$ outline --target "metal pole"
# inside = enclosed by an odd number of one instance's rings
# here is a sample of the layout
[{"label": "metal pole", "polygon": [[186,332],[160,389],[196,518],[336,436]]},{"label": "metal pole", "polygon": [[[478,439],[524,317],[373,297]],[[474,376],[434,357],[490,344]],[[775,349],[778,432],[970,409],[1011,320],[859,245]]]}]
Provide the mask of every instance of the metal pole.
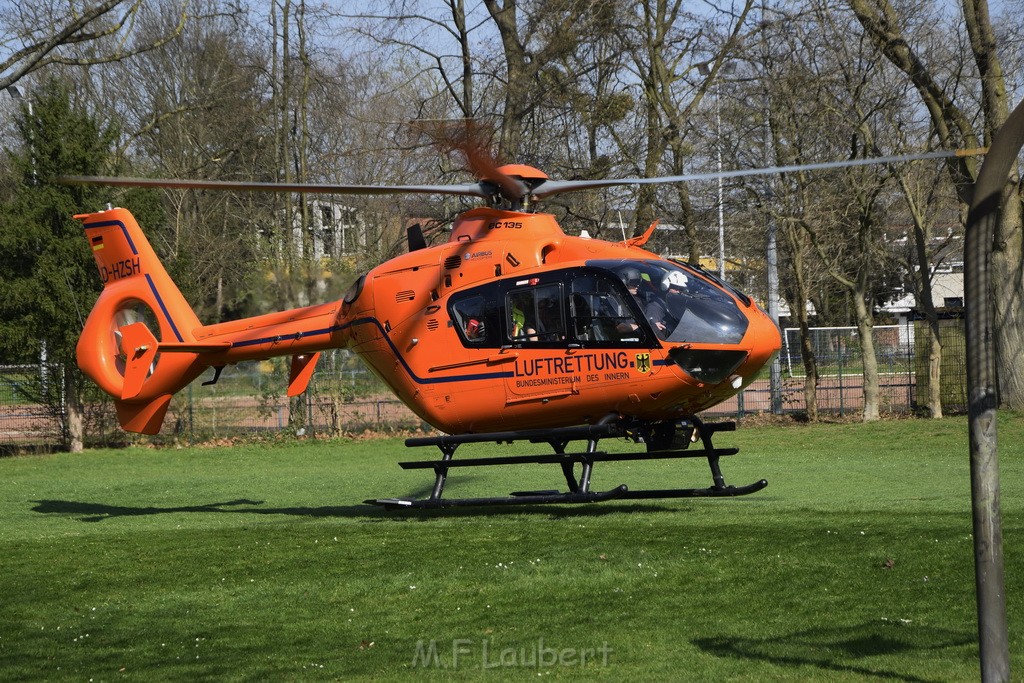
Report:
[{"label": "metal pole", "polygon": [[845,348],[840,348],[838,351],[838,383],[840,412],[840,417],[844,416],[844,411],[845,407],[844,400],[844,386],[843,382],[844,372],[844,367],[843,362],[845,355]]},{"label": "metal pole", "polygon": [[965,295],[970,464],[980,664],[982,681],[1010,681],[1010,668],[1001,521],[996,419],[997,399],[990,265],[993,240],[1005,197],[1013,197],[1007,193],[1008,179],[1024,142],[1024,103],[1020,103],[995,136],[974,188],[965,237]]},{"label": "metal pole", "polygon": [[[717,180],[718,208],[718,227],[719,235],[718,266],[719,276],[724,282],[725,276],[725,251],[724,228],[724,179],[720,176]],[[721,82],[717,81],[714,86],[716,131],[716,148],[717,170],[720,175],[723,169],[723,164],[721,142],[721,115],[720,108]],[[735,62],[724,62],[721,66],[721,74],[728,75],[735,73]],[[706,62],[697,65],[699,72],[706,77],[711,76],[711,62]]]},{"label": "metal pole", "polygon": [[[718,201],[719,255],[719,276],[721,280],[725,281],[725,253],[724,220],[723,179],[719,174],[717,182]],[[715,100],[716,112],[716,135],[717,169],[721,175],[723,168],[721,141],[720,91],[720,86],[716,86]]]},{"label": "metal pole", "polygon": [[[777,327],[779,326],[779,286],[776,221],[772,218],[770,204],[775,200],[771,177],[766,179],[764,208],[767,222],[767,256],[768,314]],[[762,65],[762,83],[764,98],[763,151],[766,161],[770,158],[773,142],[771,126],[771,99],[767,81],[768,71],[768,55],[767,30],[769,23],[766,17],[766,3],[762,0],[760,10]],[[782,385],[781,360],[777,352],[772,360],[769,377],[771,408],[773,414],[782,414]]]},{"label": "metal pole", "polygon": [[[768,314],[777,327],[779,324],[779,285],[776,224],[769,216],[767,245],[768,291]],[[778,353],[774,355],[770,369],[770,381],[771,409],[773,414],[781,414],[782,410],[781,373],[781,360]]]},{"label": "metal pole", "polygon": [[[26,97],[17,85],[11,85],[6,88],[8,93],[12,98],[25,106],[28,118],[31,120],[34,116],[34,111],[31,97]],[[34,143],[34,139],[30,122],[28,127],[29,137],[28,139],[32,182],[33,187],[38,184]]]}]

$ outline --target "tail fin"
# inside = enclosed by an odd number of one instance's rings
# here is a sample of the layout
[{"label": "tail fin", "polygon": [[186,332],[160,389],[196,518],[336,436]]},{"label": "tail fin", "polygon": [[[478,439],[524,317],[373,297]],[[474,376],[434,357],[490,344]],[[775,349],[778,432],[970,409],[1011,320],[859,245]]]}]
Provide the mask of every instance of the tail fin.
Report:
[{"label": "tail fin", "polygon": [[94,255],[104,287],[86,322],[76,350],[79,367],[115,400],[119,421],[125,430],[153,434],[159,431],[172,394],[189,383],[207,367],[195,352],[157,354],[159,339],[186,347],[196,342],[194,331],[200,327],[200,322],[164,268],[130,212],[124,209],[113,209],[97,213],[78,215]]}]

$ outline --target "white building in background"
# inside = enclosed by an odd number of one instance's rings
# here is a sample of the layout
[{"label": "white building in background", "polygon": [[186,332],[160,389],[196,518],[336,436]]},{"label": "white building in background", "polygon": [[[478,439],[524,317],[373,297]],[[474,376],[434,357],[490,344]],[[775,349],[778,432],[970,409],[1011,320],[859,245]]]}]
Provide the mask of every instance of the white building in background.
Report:
[{"label": "white building in background", "polygon": [[[962,261],[941,264],[933,271],[931,292],[933,301],[936,308],[961,308],[964,304],[964,265]],[[904,293],[903,295],[891,300],[881,307],[881,310],[897,317],[903,322],[915,306],[915,300],[912,293]]]},{"label": "white building in background", "polygon": [[[357,253],[367,246],[366,229],[355,208],[338,202],[322,199],[308,199],[310,241],[315,259],[336,258]],[[300,256],[304,256],[304,249],[307,241],[303,233],[302,216],[296,215],[293,219],[293,237],[296,253]]]}]

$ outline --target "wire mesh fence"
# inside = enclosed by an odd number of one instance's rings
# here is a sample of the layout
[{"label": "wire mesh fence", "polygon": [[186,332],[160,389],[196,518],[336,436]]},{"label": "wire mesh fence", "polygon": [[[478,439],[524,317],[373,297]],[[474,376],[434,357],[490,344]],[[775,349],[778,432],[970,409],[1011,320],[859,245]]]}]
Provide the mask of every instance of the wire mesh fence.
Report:
[{"label": "wire mesh fence", "polygon": [[[387,387],[347,350],[324,352],[308,391],[297,399],[285,396],[288,377],[287,358],[226,367],[215,384],[202,384],[213,376],[201,378],[173,398],[159,440],[199,441],[253,435],[338,435],[347,433],[421,430],[429,428],[406,406],[396,399]],[[930,329],[917,320],[906,324],[875,327],[873,335],[880,376],[880,407],[883,413],[907,413],[923,409],[928,396]],[[810,343],[818,368],[816,395],[819,414],[857,415],[864,408],[862,344],[855,327],[812,328]],[[33,378],[39,374],[38,366],[0,366],[0,450],[61,446],[61,423],[59,410],[32,400]],[[966,410],[965,345],[961,319],[940,320],[940,339],[942,343],[941,398],[946,413]],[[805,411],[805,361],[798,330],[786,328],[783,335],[783,346],[778,356],[782,412],[791,413]],[[139,438],[119,430],[111,401],[97,394],[85,407],[86,445],[118,445]],[[714,417],[739,416],[772,412],[772,388],[767,368],[760,378],[735,397],[706,413]]]},{"label": "wire mesh fence", "polygon": [[36,378],[40,370],[39,366],[25,365],[0,366],[0,446],[6,445],[43,446],[57,444],[60,439],[60,425],[58,420],[46,406],[32,398],[37,392],[32,389],[38,382]]},{"label": "wire mesh fence", "polygon": [[164,438],[194,440],[261,434],[334,435],[367,431],[392,431],[421,429],[425,426],[409,408],[396,399],[384,383],[369,372],[357,357],[344,349],[324,353],[307,391],[299,397],[289,398],[286,394],[289,373],[288,358],[226,367],[215,384],[204,385],[200,380],[173,398],[163,429]]},{"label": "wire mesh fence", "polygon": [[[903,324],[875,326],[872,335],[879,376],[880,410],[884,413],[909,413],[926,409],[929,393],[929,355],[932,334],[928,325],[922,320],[910,320]],[[856,327],[820,327],[809,330],[808,341],[817,370],[817,381],[814,388],[819,414],[856,415],[864,409],[864,391],[863,343]],[[943,412],[966,412],[966,346],[961,316],[950,316],[939,321],[939,336],[942,347],[942,362],[939,377]],[[806,380],[805,355],[798,328],[784,328],[783,345],[778,357],[782,411],[787,412],[802,412],[806,410],[805,389]],[[712,409],[709,414],[719,416],[738,416],[771,411],[772,386],[766,369],[761,377],[735,398]]]}]

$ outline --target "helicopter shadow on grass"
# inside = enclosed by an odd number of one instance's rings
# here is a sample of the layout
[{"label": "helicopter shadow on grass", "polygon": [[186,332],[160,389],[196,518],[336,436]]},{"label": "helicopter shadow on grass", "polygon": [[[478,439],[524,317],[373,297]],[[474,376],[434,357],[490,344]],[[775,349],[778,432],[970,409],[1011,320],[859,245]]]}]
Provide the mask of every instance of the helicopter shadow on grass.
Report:
[{"label": "helicopter shadow on grass", "polygon": [[[670,503],[653,499],[649,502],[608,501],[603,503],[505,504],[435,508],[387,508],[362,502],[352,505],[297,506],[272,507],[263,499],[238,498],[231,500],[200,504],[173,506],[140,505],[136,506],[97,502],[46,499],[29,501],[35,504],[32,511],[47,515],[73,518],[83,522],[100,522],[110,519],[181,513],[243,514],[356,519],[366,522],[418,521],[423,522],[452,518],[483,518],[497,516],[520,515],[546,516],[551,519],[599,517],[614,514],[666,512],[687,513],[709,502],[677,499]],[[482,477],[461,473],[456,477],[450,477],[445,497],[449,499],[460,497],[459,488],[477,483]],[[432,494],[433,484],[425,482],[420,486],[409,490],[401,497],[407,499],[426,499]],[[748,497],[729,499],[742,504]],[[757,496],[763,503],[765,496]]]},{"label": "helicopter shadow on grass", "polygon": [[[406,510],[400,509],[382,510],[383,514],[379,516],[379,521],[397,520],[429,522],[438,519],[457,518],[479,518],[495,516],[522,515],[546,516],[552,519],[598,517],[619,513],[676,511],[685,512],[690,509],[676,506],[669,507],[652,503],[617,504],[613,501],[604,503],[504,504],[499,504],[428,509],[423,508]],[[432,492],[432,485],[427,485],[412,490],[403,498],[412,499],[428,499]],[[455,492],[447,487],[445,498],[458,498],[457,487],[468,482],[475,477],[463,475],[457,480],[449,480],[454,484]]]},{"label": "helicopter shadow on grass", "polygon": [[773,638],[760,638],[724,636],[699,638],[691,641],[698,649],[718,657],[765,662],[783,667],[816,667],[825,672],[853,674],[867,678],[887,679],[920,683],[936,680],[888,668],[881,662],[875,667],[869,658],[904,655],[924,658],[940,651],[973,646],[977,642],[972,634],[937,628],[919,626],[881,619],[852,626],[812,628]]},{"label": "helicopter shadow on grass", "polygon": [[[376,523],[417,521],[426,522],[449,518],[468,518],[513,515],[544,515],[552,519],[602,516],[610,514],[669,511],[686,512],[686,509],[647,504],[601,506],[573,504],[549,505],[504,505],[434,509],[390,510],[367,504],[339,506],[295,506],[277,507],[265,506],[267,501],[242,498],[233,500],[194,505],[170,506],[136,506],[83,501],[55,500],[32,500],[32,511],[51,516],[76,519],[81,522],[95,523],[113,519],[184,513],[275,515],[320,518],[358,519]],[[430,495],[429,489],[421,495]]]}]

